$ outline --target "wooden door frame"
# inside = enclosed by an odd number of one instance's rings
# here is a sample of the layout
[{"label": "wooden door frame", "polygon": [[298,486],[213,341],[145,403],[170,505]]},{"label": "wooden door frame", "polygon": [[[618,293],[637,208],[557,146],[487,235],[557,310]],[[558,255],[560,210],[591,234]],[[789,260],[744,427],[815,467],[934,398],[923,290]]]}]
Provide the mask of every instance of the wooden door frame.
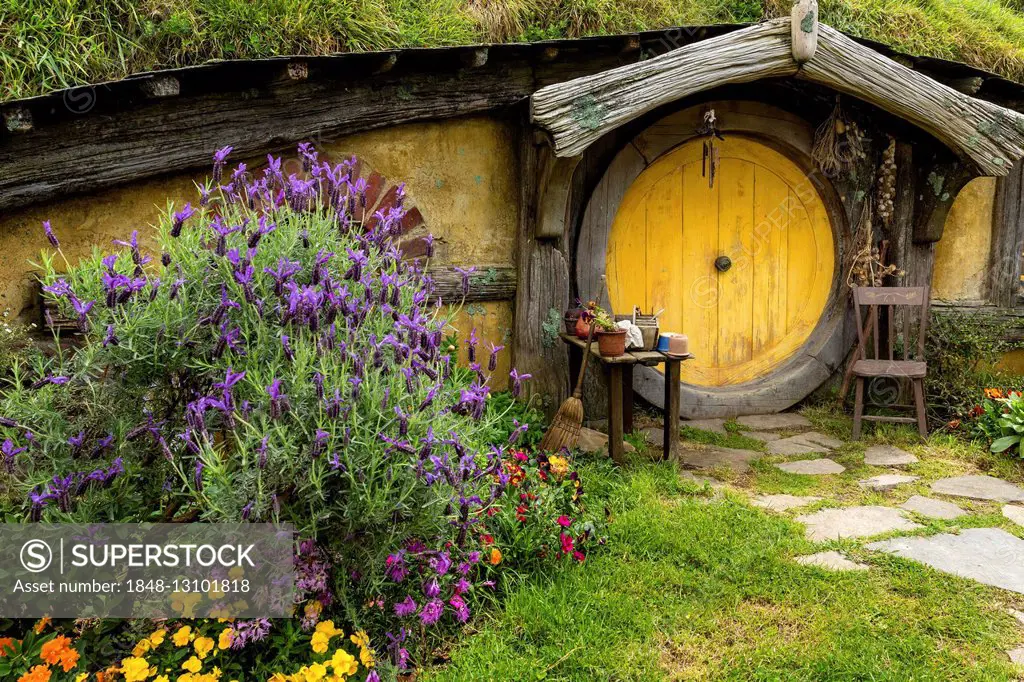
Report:
[{"label": "wooden door frame", "polygon": [[[724,387],[682,386],[681,415],[691,419],[783,410],[800,401],[824,383],[840,365],[849,345],[846,324],[848,308],[842,282],[850,238],[846,206],[831,182],[817,168],[810,156],[814,127],[796,115],[764,103],[746,100],[717,100],[686,107],[664,117],[640,132],[617,152],[585,204],[575,251],[577,292],[591,292],[600,288],[600,276],[604,273],[609,234],[618,208],[630,185],[653,161],[696,136],[694,132],[706,108],[716,108],[721,132],[748,136],[786,156],[805,172],[824,202],[833,232],[835,266],[831,288],[822,317],[802,347],[768,375],[750,382]],[[645,367],[635,375],[634,389],[651,403],[659,406],[664,394],[664,375]],[[603,300],[609,300],[606,286]]]}]

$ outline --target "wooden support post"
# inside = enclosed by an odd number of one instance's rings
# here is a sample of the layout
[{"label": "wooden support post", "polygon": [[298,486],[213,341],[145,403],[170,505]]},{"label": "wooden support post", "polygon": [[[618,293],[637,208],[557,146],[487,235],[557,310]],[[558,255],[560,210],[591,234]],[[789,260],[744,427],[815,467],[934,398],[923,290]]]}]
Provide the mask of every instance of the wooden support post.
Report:
[{"label": "wooden support post", "polygon": [[630,434],[633,430],[633,412],[634,406],[633,383],[634,365],[625,365],[623,369],[623,430],[624,434]]},{"label": "wooden support post", "polygon": [[623,366],[619,364],[609,364],[608,369],[608,377],[609,387],[608,391],[609,447],[609,452],[613,461],[620,465],[624,464],[623,431]]},{"label": "wooden support post", "polygon": [[664,458],[677,461],[679,456],[680,408],[680,361],[670,359],[665,362],[665,389],[663,446]]},{"label": "wooden support post", "polygon": [[818,7],[817,0],[798,0],[793,6],[791,12],[791,30],[792,52],[794,61],[799,64],[806,63],[812,59],[817,48],[818,34]]}]

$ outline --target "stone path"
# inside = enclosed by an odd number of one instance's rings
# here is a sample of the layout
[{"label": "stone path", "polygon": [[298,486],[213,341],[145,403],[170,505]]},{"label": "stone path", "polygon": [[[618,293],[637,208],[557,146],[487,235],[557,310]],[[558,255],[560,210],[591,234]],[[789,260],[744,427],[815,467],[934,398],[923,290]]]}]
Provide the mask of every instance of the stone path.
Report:
[{"label": "stone path", "polygon": [[829,459],[823,458],[818,459],[800,460],[798,461],[777,463],[773,465],[783,471],[790,473],[806,475],[817,475],[838,474],[843,473],[846,469],[840,464]]},{"label": "stone path", "polygon": [[936,480],[931,486],[933,491],[947,495],[965,497],[978,500],[990,500],[1004,502],[1011,502],[1024,501],[1024,490],[1007,482],[990,476],[980,475],[969,475]]},{"label": "stone path", "polygon": [[858,481],[858,484],[862,487],[877,492],[886,492],[894,490],[899,485],[919,480],[919,476],[914,476],[894,474],[885,474]]},{"label": "stone path", "polygon": [[1006,505],[1002,509],[1002,515],[1009,519],[1018,525],[1024,526],[1024,506]]},{"label": "stone path", "polygon": [[[811,542],[868,539],[863,548],[915,560],[938,570],[1024,595],[1024,540],[999,528],[968,528],[955,533],[943,533],[927,536],[899,536],[871,542],[877,535],[916,532],[926,527],[912,520],[910,513],[927,519],[954,520],[970,513],[943,496],[1001,503],[1003,517],[1024,527],[1024,489],[997,478],[983,475],[963,475],[936,480],[929,486],[936,496],[912,495],[903,504],[850,506],[800,513],[801,509],[829,499],[815,495],[754,494],[751,505],[778,514],[792,514],[805,528],[805,535]],[[845,473],[847,468],[824,455],[845,444],[840,440],[813,430],[811,422],[799,413],[784,413],[737,418],[744,436],[764,442],[769,455],[809,457],[801,460],[773,463],[781,471],[808,476],[837,476]],[[875,444],[865,448],[864,465],[874,467],[886,467],[890,470],[856,481],[862,489],[895,495],[921,478],[914,474],[919,457],[893,445]],[[743,474],[751,470],[750,463],[766,453],[750,450],[711,446],[684,450],[680,455],[684,466],[696,469],[728,468]],[[835,571],[868,571],[871,566],[851,560],[840,551],[823,551],[793,558],[801,565]],[[711,419],[687,422],[685,426],[726,435],[725,420]],[[682,477],[700,483],[708,482],[721,497],[724,482],[683,471]],[[644,430],[648,441],[659,446],[663,442],[660,428]],[[1011,660],[1024,666],[1024,644],[1007,652]],[[1024,611],[1009,611],[1024,626]]]},{"label": "stone path", "polygon": [[710,447],[702,449],[685,449],[680,452],[680,460],[684,466],[700,469],[710,469],[720,467],[725,467],[740,473],[744,473],[750,470],[750,462],[763,456],[760,452],[748,450],[719,447]]},{"label": "stone path", "polygon": [[775,414],[742,416],[736,420],[740,426],[755,430],[794,429],[812,427],[811,422],[805,417],[797,413],[779,413]]},{"label": "stone path", "polygon": [[913,455],[893,446],[887,445],[877,445],[866,448],[865,455],[864,460],[865,464],[873,466],[904,466],[918,462],[918,458]]},{"label": "stone path", "polygon": [[926,517],[935,519],[950,520],[957,518],[966,514],[966,512],[958,506],[953,503],[926,497],[918,495],[914,495],[905,502],[900,508],[914,512]]},{"label": "stone path", "polygon": [[774,495],[763,495],[756,497],[752,501],[753,505],[772,511],[784,511],[810,505],[825,498],[815,496],[807,496],[803,497],[785,494],[778,494]]},{"label": "stone path", "polygon": [[924,537],[902,537],[869,544],[868,549],[891,553],[926,564],[938,570],[1018,593],[1024,594],[1024,541],[998,528],[972,528],[963,530],[957,535],[947,533]]},{"label": "stone path", "polygon": [[[577,447],[582,451],[590,453],[602,453],[607,455],[609,438],[608,435],[586,427],[582,427],[580,433]],[[629,442],[623,442],[624,451],[633,453],[637,450]]]},{"label": "stone path", "polygon": [[900,510],[882,506],[856,506],[843,508],[824,509],[813,514],[796,517],[798,522],[805,524],[807,539],[817,542],[847,538],[868,537],[894,531],[907,531],[923,528],[920,524],[908,520]]},{"label": "stone path", "polygon": [[850,560],[838,551],[827,551],[805,556],[796,557],[795,561],[803,565],[815,566],[829,570],[839,571],[842,570],[868,570],[869,567],[865,564],[855,562]]}]

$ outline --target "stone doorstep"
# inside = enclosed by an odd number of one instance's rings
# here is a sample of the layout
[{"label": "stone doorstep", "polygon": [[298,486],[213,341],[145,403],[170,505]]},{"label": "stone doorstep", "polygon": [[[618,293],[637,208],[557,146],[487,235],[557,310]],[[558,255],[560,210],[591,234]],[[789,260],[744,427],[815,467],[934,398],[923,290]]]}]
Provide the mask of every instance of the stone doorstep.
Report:
[{"label": "stone doorstep", "polygon": [[968,513],[961,508],[953,503],[918,495],[914,495],[905,502],[901,507],[906,510],[914,512],[926,517],[935,519],[952,520]]},{"label": "stone doorstep", "polygon": [[797,557],[794,560],[799,564],[807,566],[816,566],[827,570],[840,571],[864,571],[869,569],[868,565],[852,561],[837,551],[827,551],[809,555]]},{"label": "stone doorstep", "polygon": [[[608,450],[608,443],[609,439],[608,435],[586,427],[582,427],[580,433],[577,448],[585,452],[597,454],[598,453],[606,453]],[[623,445],[625,452],[636,452],[635,447],[629,443],[624,441]]]},{"label": "stone doorstep", "polygon": [[703,419],[699,420],[681,421],[680,426],[687,427],[707,431],[724,435],[728,433],[725,427],[725,419]]}]

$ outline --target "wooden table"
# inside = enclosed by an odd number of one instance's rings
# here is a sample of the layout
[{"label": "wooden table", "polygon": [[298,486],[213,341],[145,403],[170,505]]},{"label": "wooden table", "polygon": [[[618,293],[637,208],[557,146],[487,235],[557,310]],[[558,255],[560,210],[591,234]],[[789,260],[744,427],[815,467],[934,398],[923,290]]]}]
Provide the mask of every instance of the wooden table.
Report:
[{"label": "wooden table", "polygon": [[[671,357],[659,351],[627,351],[624,355],[613,357],[600,356],[596,339],[591,348],[591,360],[596,359],[602,364],[608,380],[609,453],[616,463],[624,462],[623,435],[632,431],[633,411],[633,368],[637,365],[652,367],[665,363],[664,431],[663,438],[664,457],[675,459],[679,454],[680,426],[680,363],[694,356]],[[577,374],[587,342],[572,335],[563,333],[559,335],[570,348],[571,356],[570,366],[573,376]]]}]

